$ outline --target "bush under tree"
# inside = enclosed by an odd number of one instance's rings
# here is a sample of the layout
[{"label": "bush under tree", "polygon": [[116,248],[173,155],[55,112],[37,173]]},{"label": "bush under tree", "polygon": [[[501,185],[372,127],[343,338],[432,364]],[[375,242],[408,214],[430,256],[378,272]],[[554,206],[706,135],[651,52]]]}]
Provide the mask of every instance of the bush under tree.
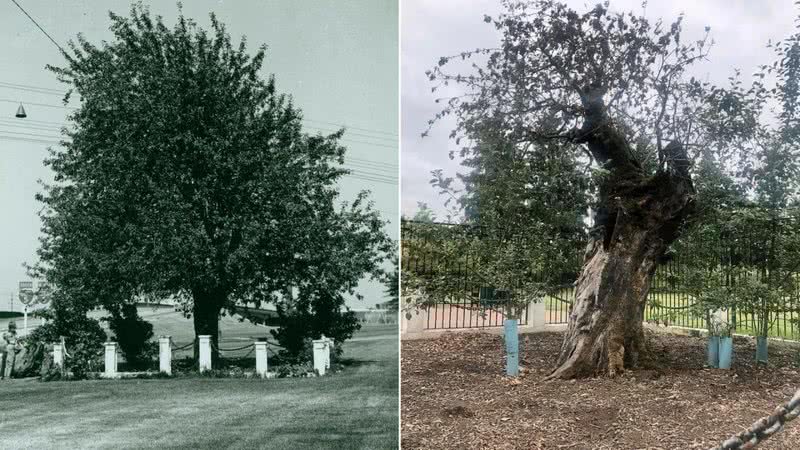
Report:
[{"label": "bush under tree", "polygon": [[129,366],[137,369],[150,367],[157,353],[157,343],[151,340],[153,336],[153,325],[139,316],[136,304],[125,304],[111,311],[111,315],[105,318],[115,336],[115,340],[118,344],[121,352]]}]

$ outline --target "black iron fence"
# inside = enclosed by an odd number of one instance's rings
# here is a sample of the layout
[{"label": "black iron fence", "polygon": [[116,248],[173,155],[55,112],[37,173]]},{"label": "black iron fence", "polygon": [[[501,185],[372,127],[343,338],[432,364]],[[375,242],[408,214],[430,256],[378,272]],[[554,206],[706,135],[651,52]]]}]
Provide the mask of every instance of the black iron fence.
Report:
[{"label": "black iron fence", "polygon": [[[481,276],[480,260],[473,254],[466,252],[448,251],[446,242],[471,241],[493,242],[496,237],[484,235],[479,227],[461,225],[404,221],[401,227],[401,260],[404,273],[448,285],[449,300],[428,304],[427,329],[485,328],[502,326],[505,318],[511,315],[506,301],[499,295],[518,296],[527,280],[512,278],[500,289],[488,286]],[[572,263],[564,271],[564,264],[558,265],[562,273],[555,274],[563,283],[563,288],[552,292],[548,299],[553,303],[550,312],[554,321],[566,320],[571,302],[569,291],[580,264],[581,253],[576,246],[582,244],[573,239],[566,250],[554,245],[549,250],[559,254],[552,259],[571,259]],[[518,308],[514,317],[518,318],[520,325],[526,325],[529,319],[527,308]],[[543,281],[544,273],[532,266],[529,279],[534,282]],[[511,238],[519,248],[527,248],[524,237],[516,236]]]},{"label": "black iron fence", "polygon": [[[800,256],[793,264],[793,254],[800,255],[800,226],[797,218],[787,217],[765,228],[764,221],[740,220],[733,226],[725,221],[695,227],[670,249],[660,262],[652,279],[645,315],[647,321],[688,328],[706,328],[706,319],[693,310],[694,299],[682,283],[690,268],[699,266],[720,268],[747,267],[761,279],[768,280],[771,273],[777,271],[774,261],[781,259],[780,273],[795,279],[794,291],[782,296],[780,307],[768,313],[769,336],[796,339],[800,337]],[[493,304],[491,298],[481,292],[487,285],[476,275],[478,260],[475,255],[436,251],[447,246],[440,241],[475,240],[490,240],[495,237],[485,235],[478,227],[462,225],[425,223],[404,221],[401,226],[402,268],[405,274],[412,274],[418,278],[436,280],[449,279],[451,291],[459,291],[461,295],[454,295],[449,300],[430,304],[427,329],[478,328],[501,326],[506,315],[500,302]],[[586,241],[584,234],[554,237],[564,241],[549,248],[555,249],[544,264],[532,265],[529,278],[559,281],[543,295],[547,324],[567,323],[575,293],[574,284],[582,264]],[[755,334],[756,322],[764,320],[752,313],[731,308],[723,312],[737,333]],[[737,284],[737,277],[721,269],[724,279],[719,280],[721,285]],[[525,309],[519,317],[521,324],[526,324],[529,318]],[[520,279],[508,287],[513,291]]]}]

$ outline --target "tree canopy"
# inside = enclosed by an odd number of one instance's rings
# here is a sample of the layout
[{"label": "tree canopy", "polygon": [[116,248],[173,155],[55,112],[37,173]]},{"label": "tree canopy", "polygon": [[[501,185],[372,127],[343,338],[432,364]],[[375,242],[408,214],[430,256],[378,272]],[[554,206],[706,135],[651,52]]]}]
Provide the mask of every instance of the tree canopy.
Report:
[{"label": "tree canopy", "polygon": [[287,96],[278,92],[274,76],[262,77],[266,46],[250,54],[244,38],[235,46],[224,25],[211,13],[209,32],[181,14],[172,29],[140,5],[134,5],[128,18],[110,13],[113,41],[93,45],[80,35],[69,45],[66,66],[49,68],[81,98],[80,106],[69,118],[62,149],[54,149],[46,163],[55,173],[55,182],[37,197],[44,203],[40,261],[34,272],[85,309],[140,300],[176,298],[195,319],[195,333],[216,335],[219,312],[239,305],[260,306],[299,298],[335,298],[340,309],[344,293],[355,293],[358,282],[366,276],[383,277],[382,263],[395,248],[383,230],[384,223],[364,190],[350,202],[340,202],[337,182],[348,170],[342,166],[346,149],[340,142],[345,130],[327,135],[304,133],[301,113]]}]

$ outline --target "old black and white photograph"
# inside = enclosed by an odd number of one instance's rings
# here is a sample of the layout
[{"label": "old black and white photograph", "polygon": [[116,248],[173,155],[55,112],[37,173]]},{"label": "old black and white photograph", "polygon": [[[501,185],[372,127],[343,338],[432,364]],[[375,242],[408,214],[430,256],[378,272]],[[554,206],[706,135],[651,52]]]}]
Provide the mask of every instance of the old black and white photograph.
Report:
[{"label": "old black and white photograph", "polygon": [[392,449],[399,446],[398,286],[399,192],[398,0],[320,1],[79,1],[3,0],[0,4],[0,200],[0,449],[280,448]]}]

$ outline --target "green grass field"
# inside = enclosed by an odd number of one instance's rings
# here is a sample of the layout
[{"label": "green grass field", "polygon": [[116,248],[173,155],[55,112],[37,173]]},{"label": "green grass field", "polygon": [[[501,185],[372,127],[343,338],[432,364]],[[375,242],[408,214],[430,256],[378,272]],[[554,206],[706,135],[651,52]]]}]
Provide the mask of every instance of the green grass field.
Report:
[{"label": "green grass field", "polygon": [[[650,321],[656,321],[663,322],[666,318],[671,325],[704,329],[705,325],[703,319],[692,315],[689,310],[690,301],[688,297],[674,293],[650,292],[649,296],[651,300],[655,299],[666,308],[660,310],[647,305],[645,311],[645,320]],[[565,289],[552,296],[545,297],[545,303],[549,318],[549,323],[566,323],[570,305],[564,301],[572,301],[574,294],[574,289]],[[798,325],[792,326],[792,320],[800,319],[800,313],[782,313],[773,318],[773,324],[768,333],[769,337],[797,340],[800,340]],[[737,322],[736,334],[754,335],[756,334],[752,326],[752,317],[744,317],[740,316]]]},{"label": "green grass field", "polygon": [[[344,345],[343,372],[319,378],[259,379],[221,379],[187,378],[145,380],[128,379],[46,383],[32,380],[0,381],[0,448],[294,448],[367,448],[372,449],[397,448],[398,438],[398,342],[396,325],[367,325]],[[141,310],[154,325],[156,334],[171,334],[179,345],[193,337],[190,322],[175,312]],[[224,318],[222,322],[222,343],[242,342],[265,333],[265,328]]]}]

